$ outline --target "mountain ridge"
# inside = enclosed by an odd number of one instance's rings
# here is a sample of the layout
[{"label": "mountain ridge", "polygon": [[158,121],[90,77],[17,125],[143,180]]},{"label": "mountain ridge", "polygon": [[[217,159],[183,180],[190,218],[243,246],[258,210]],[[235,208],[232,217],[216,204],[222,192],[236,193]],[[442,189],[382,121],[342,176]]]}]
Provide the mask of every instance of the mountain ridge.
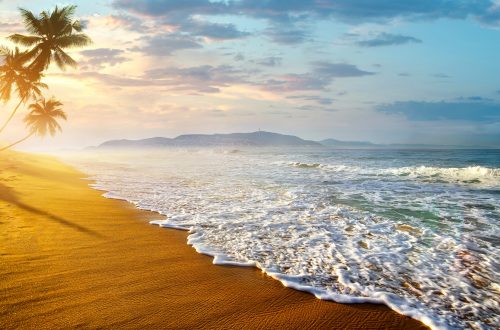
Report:
[{"label": "mountain ridge", "polygon": [[107,141],[98,146],[98,148],[117,147],[200,147],[223,146],[310,146],[323,147],[319,142],[302,139],[296,136],[262,131],[256,131],[258,132],[244,133],[214,134],[188,134],[180,135],[174,138],[156,137],[137,140],[130,140],[124,139]]},{"label": "mountain ridge", "polygon": [[387,144],[378,144],[366,141],[344,141],[331,138],[318,141],[306,140],[296,136],[263,131],[258,131],[247,133],[209,134],[186,134],[180,135],[174,138],[156,137],[135,140],[123,139],[112,140],[106,141],[94,148],[155,148],[178,147],[235,147],[240,146],[263,147],[325,147],[341,149],[499,149],[494,147],[482,146],[454,145],[422,144],[403,144],[399,143]]}]

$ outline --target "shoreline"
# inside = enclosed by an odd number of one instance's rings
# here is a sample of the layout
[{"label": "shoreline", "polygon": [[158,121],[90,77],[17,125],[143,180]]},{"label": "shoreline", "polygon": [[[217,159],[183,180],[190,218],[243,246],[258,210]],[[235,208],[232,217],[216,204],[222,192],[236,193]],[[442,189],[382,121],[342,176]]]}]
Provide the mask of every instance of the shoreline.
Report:
[{"label": "shoreline", "polygon": [[212,257],[197,253],[187,242],[188,232],[149,225],[149,220],[158,220],[158,213],[138,209],[126,201],[102,197],[102,192],[88,186],[89,182],[81,179],[83,174],[51,157],[10,152],[0,156],[0,270],[0,328],[107,327],[124,327],[129,328],[152,327],[185,328],[190,327],[241,328],[272,327],[303,328],[348,328],[425,329],[423,324],[409,317],[398,314],[385,305],[361,304],[342,304],[318,299],[311,294],[285,287],[257,268],[213,265]]}]

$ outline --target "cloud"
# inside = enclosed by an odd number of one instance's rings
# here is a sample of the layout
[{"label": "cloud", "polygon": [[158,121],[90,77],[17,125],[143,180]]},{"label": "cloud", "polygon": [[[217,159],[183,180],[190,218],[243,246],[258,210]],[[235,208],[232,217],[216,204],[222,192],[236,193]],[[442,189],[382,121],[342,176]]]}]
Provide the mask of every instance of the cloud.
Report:
[{"label": "cloud", "polygon": [[483,122],[498,122],[500,119],[500,103],[488,102],[478,100],[473,102],[469,101],[461,102],[448,102],[444,101],[438,102],[408,101],[381,105],[377,107],[377,111],[389,114],[400,114],[413,121],[434,121],[449,120],[460,121]]},{"label": "cloud", "polygon": [[328,77],[320,76],[315,76],[314,74],[307,73],[303,74],[288,74],[282,75],[269,79],[260,85],[266,90],[276,92],[289,92],[296,91],[319,90],[323,90],[331,83],[332,79]]},{"label": "cloud", "polygon": [[280,44],[291,45],[302,43],[310,39],[310,34],[306,31],[293,28],[291,29],[273,27],[266,30],[266,35],[270,37],[272,41]]},{"label": "cloud", "polygon": [[[459,1],[441,0],[391,0],[377,1],[355,0],[296,0],[292,1],[274,0],[182,0],[114,0],[112,4],[114,8],[127,11],[128,15],[123,16],[135,16],[135,19],[123,20],[122,24],[132,30],[142,32],[146,31],[153,34],[162,29],[175,29],[178,34],[192,37],[195,40],[176,40],[172,50],[168,46],[162,51],[157,51],[165,56],[178,49],[195,48],[202,40],[195,38],[205,38],[214,41],[237,40],[247,37],[252,33],[239,30],[237,24],[214,22],[209,21],[212,17],[229,16],[249,17],[266,21],[268,26],[263,32],[272,42],[284,45],[295,45],[312,40],[310,29],[312,23],[319,19],[333,19],[352,24],[363,24],[367,22],[384,22],[395,19],[410,20],[427,20],[443,18],[464,19],[475,17],[484,24],[492,25],[499,24],[500,10],[493,0],[463,0]],[[364,47],[375,47],[423,42],[419,39],[411,36],[383,33],[370,39],[356,41],[357,45]],[[158,46],[148,49],[153,52],[158,50]]]},{"label": "cloud", "polygon": [[136,13],[152,16],[171,16],[173,17],[188,16],[196,14],[222,14],[227,8],[227,4],[220,2],[212,2],[208,0],[185,0],[181,1],[175,0],[116,0],[112,3],[114,7],[120,9],[126,9]]},{"label": "cloud", "polygon": [[180,68],[174,67],[170,67],[159,69],[149,70],[145,72],[145,76],[152,79],[173,78],[179,78],[183,79],[201,81],[205,83],[210,82],[219,82],[224,81],[224,84],[228,82],[233,82],[241,80],[242,71],[228,65],[213,66],[209,65]]},{"label": "cloud", "polygon": [[370,39],[363,40],[355,42],[358,45],[364,47],[377,47],[395,45],[400,45],[410,43],[420,43],[423,41],[414,37],[396,34],[382,33]]},{"label": "cloud", "polygon": [[282,61],[282,57],[272,56],[257,60],[255,63],[260,65],[272,67],[281,65]]},{"label": "cloud", "polygon": [[467,97],[462,97],[458,98],[458,100],[463,101],[482,102],[489,102],[493,101],[492,99],[479,96],[471,96]]},{"label": "cloud", "polygon": [[185,91],[193,93],[217,93],[221,90],[215,86],[227,86],[222,81],[220,82],[205,80],[201,78],[187,78],[184,80],[178,80],[181,75],[174,75],[167,78],[162,76],[154,77],[145,76],[139,77],[127,77],[108,74],[104,74],[96,72],[83,72],[79,73],[69,73],[53,74],[56,76],[73,79],[80,81],[94,81],[109,87],[127,88],[142,87],[156,87],[171,91]]},{"label": "cloud", "polygon": [[155,35],[151,36],[146,36],[141,38],[145,45],[141,47],[136,47],[131,50],[136,51],[140,51],[146,55],[155,56],[168,56],[175,52],[180,50],[193,49],[198,49],[203,47],[196,39],[192,37],[179,34],[171,33],[166,33],[164,34]]},{"label": "cloud", "polygon": [[323,97],[316,95],[294,95],[292,96],[288,96],[287,99],[300,99],[308,101],[312,101],[317,103],[321,105],[331,105],[335,99]]},{"label": "cloud", "polygon": [[343,63],[332,63],[325,61],[317,61],[312,63],[313,69],[311,72],[303,73],[300,74],[294,73],[285,74],[273,77],[261,84],[263,88],[269,91],[280,92],[305,91],[319,91],[324,90],[332,83],[333,79],[338,78],[360,77],[374,75],[375,73],[362,70],[351,64]]},{"label": "cloud", "polygon": [[164,86],[165,84],[163,81],[150,79],[136,78],[125,77],[108,74],[104,74],[96,72],[82,72],[80,73],[67,73],[53,74],[54,76],[58,76],[66,78],[70,78],[78,80],[90,80],[97,81],[105,85],[117,87],[136,87],[159,86]]},{"label": "cloud", "polygon": [[497,0],[492,0],[491,5],[486,13],[478,17],[479,21],[483,23],[484,24],[491,26],[498,27],[500,26],[500,2]]},{"label": "cloud", "polygon": [[[60,74],[62,76],[80,80],[94,80],[108,86],[119,87],[161,87],[173,91],[186,91],[194,93],[219,93],[221,88],[230,87],[236,85],[245,85],[273,92],[316,91],[325,90],[335,78],[358,77],[374,74],[358,69],[355,65],[323,62],[315,62],[312,72],[283,74],[274,76],[270,74],[265,81],[256,81],[251,71],[242,70],[230,65],[221,65],[217,66],[207,65],[188,67],[167,67],[148,70],[140,77],[127,77],[95,72],[82,72],[78,74]],[[303,100],[316,102],[321,105],[330,105],[333,100],[328,98],[312,95],[300,96]]]},{"label": "cloud", "polygon": [[[227,7],[224,4],[202,0],[164,1],[115,1],[114,6],[121,9],[126,9],[133,14],[141,16],[148,15],[154,20],[148,19],[153,25],[173,27],[181,33],[187,34],[193,37],[202,37],[214,40],[230,40],[242,38],[250,35],[250,33],[238,30],[235,24],[227,23],[215,23],[200,19],[199,17],[193,18],[194,16],[205,15],[224,14],[223,9]],[[138,30],[144,25],[136,25],[132,28]]]},{"label": "cloud", "polygon": [[23,32],[24,28],[22,24],[20,23],[10,23],[0,22],[0,29],[3,33],[8,34],[19,33]]},{"label": "cloud", "polygon": [[245,60],[245,58],[244,54],[240,53],[238,53],[234,56],[233,60],[234,58],[234,61],[241,61]]},{"label": "cloud", "polygon": [[98,48],[100,49],[85,50],[80,52],[84,59],[80,63],[80,67],[84,70],[96,69],[100,69],[106,66],[114,66],[118,64],[122,63],[128,60],[126,57],[122,56],[125,52],[123,50],[107,48]]},{"label": "cloud", "polygon": [[328,10],[331,15],[345,21],[358,23],[364,20],[377,21],[395,18],[404,18],[408,20],[448,18],[459,19],[464,19],[471,16],[479,17],[488,15],[489,10],[492,5],[492,1],[488,0],[469,0],[459,1],[437,0],[424,0],[420,1],[408,0],[380,1],[350,0],[332,0],[328,2]]},{"label": "cloud", "polygon": [[89,25],[99,24],[103,24],[112,29],[122,28],[123,29],[127,29],[131,31],[143,33],[148,31],[150,29],[144,25],[144,20],[140,19],[140,18],[133,15],[120,14],[118,15],[113,15],[105,16],[93,17],[89,19]]},{"label": "cloud", "polygon": [[[313,91],[325,90],[335,77],[335,73],[340,77],[359,76],[360,74],[348,65],[349,70],[353,70],[349,75],[345,72],[332,72],[333,70],[319,74],[314,71],[306,73],[291,73],[268,77],[265,81],[256,81],[251,77],[251,73],[229,65],[214,66],[210,65],[202,65],[190,67],[167,67],[148,70],[140,77],[127,77],[95,72],[63,73],[59,75],[67,78],[96,81],[107,86],[118,87],[161,87],[173,91],[185,91],[195,93],[219,93],[221,88],[237,85],[246,85],[272,92]],[[323,105],[331,104],[331,99],[310,95],[301,97],[307,101],[313,101]]]},{"label": "cloud", "polygon": [[370,72],[358,69],[355,65],[343,63],[332,63],[324,61],[317,61],[313,62],[314,70],[314,74],[322,76],[326,76],[334,78],[357,77],[373,75],[376,73]]},{"label": "cloud", "polygon": [[199,36],[208,38],[214,40],[228,40],[237,39],[249,36],[251,34],[249,33],[238,30],[234,24],[227,24],[215,23],[204,21],[188,19],[179,23],[180,28],[183,32],[187,32],[194,36]]},{"label": "cloud", "polygon": [[203,65],[201,66],[189,67],[181,68],[171,67],[146,71],[144,78],[156,80],[161,79],[172,85],[176,85],[176,90],[190,90],[205,93],[211,93],[218,92],[220,87],[227,87],[234,84],[242,84],[246,82],[246,75],[243,71],[228,65],[213,66],[209,65]]},{"label": "cloud", "polygon": [[353,24],[386,21],[390,19],[399,18],[408,20],[435,19],[443,18],[462,19],[473,17],[485,24],[498,25],[500,16],[500,7],[495,0],[464,0],[460,1],[438,0],[390,0],[378,1],[356,0],[297,0],[293,1],[273,0],[212,1],[208,0],[185,0],[181,1],[173,0],[116,0],[112,3],[116,8],[123,9],[149,16],[188,17],[192,15],[241,15],[265,19],[276,22],[296,21],[311,18],[333,18]]},{"label": "cloud", "polygon": [[446,74],[442,73],[436,73],[434,74],[433,74],[430,76],[436,78],[441,79],[445,79],[450,78],[450,76]]}]

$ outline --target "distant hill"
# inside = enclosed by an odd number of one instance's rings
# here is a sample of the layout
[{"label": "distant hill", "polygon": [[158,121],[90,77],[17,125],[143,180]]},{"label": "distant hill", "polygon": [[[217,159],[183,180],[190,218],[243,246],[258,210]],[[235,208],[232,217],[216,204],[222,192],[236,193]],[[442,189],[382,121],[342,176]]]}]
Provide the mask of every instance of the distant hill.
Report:
[{"label": "distant hill", "polygon": [[313,141],[305,140],[295,136],[262,131],[247,133],[215,134],[195,134],[181,135],[172,139],[170,138],[158,137],[139,140],[113,140],[102,143],[98,148],[145,148],[168,147],[204,147],[227,146],[254,146],[258,147],[273,146],[311,146],[322,147],[320,143]]},{"label": "distant hill", "polygon": [[376,144],[371,142],[361,141],[344,141],[333,139],[326,139],[318,142],[309,140],[305,140],[295,136],[262,131],[248,133],[214,134],[191,134],[181,135],[175,138],[156,137],[138,140],[126,140],[128,139],[106,141],[96,148],[152,148],[175,147],[233,147],[242,146],[265,147],[326,147],[340,149],[492,149],[491,147],[454,145],[410,144]]}]

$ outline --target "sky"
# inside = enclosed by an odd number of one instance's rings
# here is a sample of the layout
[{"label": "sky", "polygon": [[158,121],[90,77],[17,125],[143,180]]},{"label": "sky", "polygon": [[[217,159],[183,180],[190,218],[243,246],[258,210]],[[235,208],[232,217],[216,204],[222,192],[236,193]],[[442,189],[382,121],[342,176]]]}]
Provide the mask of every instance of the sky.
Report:
[{"label": "sky", "polygon": [[[72,3],[78,6],[76,17],[84,22],[93,45],[82,49],[69,49],[68,53],[79,62],[79,68],[62,71],[52,65],[43,81],[51,87],[45,93],[46,97],[55,96],[63,103],[69,121],[62,123],[63,132],[54,138],[31,138],[21,148],[33,149],[80,148],[112,139],[137,139],[158,136],[170,137],[190,133],[223,133],[265,130],[316,140],[331,138],[382,143],[413,143],[500,146],[500,0],[207,0],[112,0],[71,2],[0,0],[0,45],[13,46],[4,38],[13,33],[25,33],[17,7],[27,8],[35,13]],[[21,120],[27,110],[23,109],[0,139],[5,142],[21,138],[26,133]],[[0,105],[0,120],[4,120],[17,101],[14,97],[9,103]]]}]

